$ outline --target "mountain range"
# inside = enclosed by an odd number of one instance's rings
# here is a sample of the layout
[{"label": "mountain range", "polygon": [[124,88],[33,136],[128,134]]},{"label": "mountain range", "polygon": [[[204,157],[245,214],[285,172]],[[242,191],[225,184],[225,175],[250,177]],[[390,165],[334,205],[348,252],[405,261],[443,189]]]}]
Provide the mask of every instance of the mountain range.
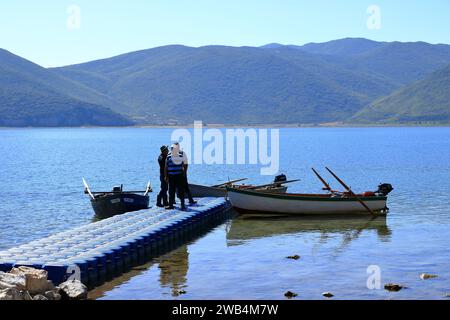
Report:
[{"label": "mountain range", "polygon": [[72,126],[95,125],[101,126],[128,125],[133,124],[129,119],[103,106],[108,101],[108,97],[102,97],[98,93],[79,83],[66,78],[17,56],[0,49],[0,126],[13,126],[17,127],[28,126]]},{"label": "mountain range", "polygon": [[433,73],[424,79],[413,83],[394,92],[386,97],[378,99],[361,110],[350,120],[355,120],[355,122],[376,123],[387,123],[385,124],[412,122],[435,122],[450,123],[450,64],[448,66]]},{"label": "mountain range", "polygon": [[419,42],[378,42],[361,38],[347,38],[323,43],[312,43],[300,46],[273,43],[260,47],[205,46],[196,48],[178,45],[173,45],[133,52],[109,58],[76,65],[47,69],[0,49],[0,111],[2,115],[0,126],[118,125],[187,124],[200,119],[207,123],[249,125],[265,124],[376,123],[388,124],[401,123],[450,123],[450,45]]}]

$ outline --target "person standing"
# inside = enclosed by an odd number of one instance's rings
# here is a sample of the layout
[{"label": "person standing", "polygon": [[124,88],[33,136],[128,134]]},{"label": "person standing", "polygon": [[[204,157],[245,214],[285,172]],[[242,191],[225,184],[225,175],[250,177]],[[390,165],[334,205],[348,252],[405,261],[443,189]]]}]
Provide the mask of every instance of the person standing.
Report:
[{"label": "person standing", "polygon": [[169,152],[168,146],[163,145],[160,149],[161,153],[158,158],[158,160],[160,171],[160,191],[158,195],[157,196],[157,204],[155,204],[159,207],[164,207],[169,205],[167,193],[168,191],[168,184],[166,181],[165,177],[165,173],[166,159]]},{"label": "person standing", "polygon": [[174,143],[171,148],[171,152],[167,155],[165,169],[165,180],[169,186],[169,204],[165,209],[174,209],[175,196],[177,193],[181,203],[181,210],[185,210],[185,182],[184,175],[187,170],[188,162],[186,154],[180,150],[180,146],[179,143]]}]

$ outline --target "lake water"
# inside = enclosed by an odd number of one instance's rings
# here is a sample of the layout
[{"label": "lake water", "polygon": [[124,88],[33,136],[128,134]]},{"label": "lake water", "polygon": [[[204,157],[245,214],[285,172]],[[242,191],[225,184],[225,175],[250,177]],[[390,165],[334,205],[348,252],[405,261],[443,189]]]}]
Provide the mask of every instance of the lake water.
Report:
[{"label": "lake water", "polygon": [[[450,128],[316,128],[280,129],[280,169],[289,179],[300,178],[301,182],[290,185],[290,192],[320,192],[322,185],[309,169],[314,166],[337,188],[341,189],[325,172],[324,167],[329,166],[356,191],[374,190],[380,182],[390,182],[395,188],[388,199],[390,211],[386,219],[353,218],[339,219],[317,219],[296,217],[266,218],[235,216],[199,238],[91,292],[93,298],[112,299],[284,299],[284,292],[290,290],[298,294],[297,299],[322,299],[321,292],[331,291],[337,299],[442,299],[450,289]],[[85,177],[93,189],[108,189],[123,182],[125,189],[143,189],[149,179],[154,187],[153,202],[158,190],[158,166],[156,161],[160,145],[170,143],[171,129],[135,128],[63,128],[59,129],[0,129],[0,218],[0,250],[5,249],[70,228],[92,222],[93,214],[89,200],[83,193],[81,178]],[[274,177],[260,175],[260,167],[256,165],[190,165],[190,182],[212,184],[234,178],[246,177],[257,183],[270,182]],[[381,287],[388,282],[401,283],[409,288],[391,294],[383,289],[367,289],[368,269],[372,264],[381,271]],[[438,274],[434,279],[420,280],[419,273]],[[296,254],[302,257],[296,261],[285,257]]]}]

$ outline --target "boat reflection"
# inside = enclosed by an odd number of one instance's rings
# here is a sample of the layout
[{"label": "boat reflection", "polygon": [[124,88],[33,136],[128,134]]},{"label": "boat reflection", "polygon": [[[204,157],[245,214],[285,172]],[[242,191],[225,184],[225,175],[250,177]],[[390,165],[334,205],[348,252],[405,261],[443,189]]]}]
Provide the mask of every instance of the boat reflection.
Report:
[{"label": "boat reflection", "polygon": [[239,215],[228,222],[227,229],[227,245],[230,246],[242,244],[249,240],[255,239],[289,234],[308,233],[319,233],[322,241],[332,234],[342,234],[344,245],[359,237],[362,232],[366,230],[375,230],[380,240],[386,242],[390,241],[391,232],[386,223],[386,216],[363,216],[359,217],[351,216],[323,216],[319,217],[301,216],[303,217],[288,215],[290,216],[268,215]]}]

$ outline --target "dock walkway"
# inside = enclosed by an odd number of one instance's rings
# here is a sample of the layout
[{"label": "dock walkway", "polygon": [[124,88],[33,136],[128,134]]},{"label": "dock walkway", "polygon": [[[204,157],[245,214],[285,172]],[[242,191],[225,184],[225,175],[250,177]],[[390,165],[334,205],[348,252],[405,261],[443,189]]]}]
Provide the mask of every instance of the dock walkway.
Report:
[{"label": "dock walkway", "polygon": [[195,206],[189,206],[187,211],[173,210],[167,210],[158,207],[114,216],[103,220],[85,225],[16,247],[0,252],[0,271],[9,271],[12,267],[23,266],[29,266],[48,271],[48,278],[56,285],[69,279],[77,278],[89,287],[92,288],[129,270],[132,266],[144,263],[150,259],[182,244],[223,218],[230,205],[224,198],[201,198]]}]

